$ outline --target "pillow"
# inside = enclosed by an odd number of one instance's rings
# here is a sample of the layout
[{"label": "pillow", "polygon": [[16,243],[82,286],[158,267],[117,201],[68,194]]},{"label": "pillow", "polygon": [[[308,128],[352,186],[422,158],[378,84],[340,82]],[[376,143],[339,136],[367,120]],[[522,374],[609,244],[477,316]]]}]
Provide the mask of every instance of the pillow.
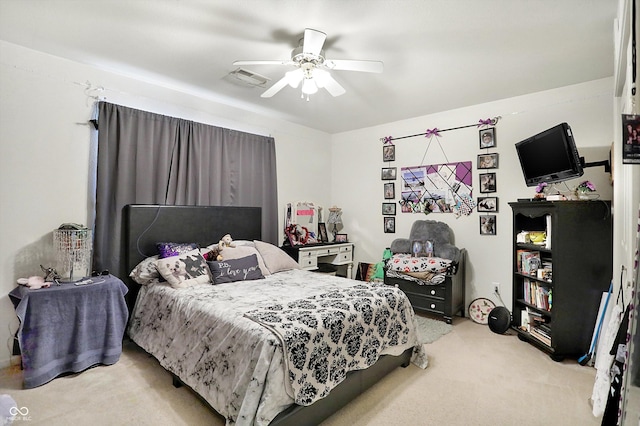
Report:
[{"label": "pillow", "polygon": [[256,240],[254,242],[257,250],[260,254],[266,266],[272,274],[278,272],[296,269],[300,269],[299,264],[285,252],[279,248],[269,243]]},{"label": "pillow", "polygon": [[397,253],[388,261],[388,269],[399,272],[423,272],[446,273],[453,262],[449,259],[434,257],[413,257],[409,254]]},{"label": "pillow", "polygon": [[215,261],[207,262],[213,277],[214,284],[220,284],[238,281],[262,279],[264,278],[258,263],[258,258],[256,254],[253,254],[249,256],[236,259],[227,259],[220,261]]},{"label": "pillow", "polygon": [[220,253],[222,256],[223,260],[237,259],[249,256],[255,254],[263,276],[267,276],[271,274],[270,269],[266,265],[262,257],[256,248],[248,245],[243,246],[229,247],[224,247]]},{"label": "pillow", "polygon": [[413,257],[433,257],[433,245],[431,241],[427,240],[411,240],[412,254]]},{"label": "pillow", "polygon": [[158,242],[156,245],[159,255],[159,259],[175,256],[186,253],[198,248],[198,244],[194,243],[184,243],[162,242]]},{"label": "pillow", "polygon": [[199,284],[210,283],[212,281],[209,268],[199,250],[192,250],[192,251],[176,256],[158,259],[156,262],[156,266],[159,272],[173,288],[183,288]]},{"label": "pillow", "polygon": [[149,257],[143,260],[133,269],[129,275],[135,282],[141,285],[146,285],[152,282],[156,282],[161,276],[156,266],[156,262],[160,257],[156,255],[155,256]]}]

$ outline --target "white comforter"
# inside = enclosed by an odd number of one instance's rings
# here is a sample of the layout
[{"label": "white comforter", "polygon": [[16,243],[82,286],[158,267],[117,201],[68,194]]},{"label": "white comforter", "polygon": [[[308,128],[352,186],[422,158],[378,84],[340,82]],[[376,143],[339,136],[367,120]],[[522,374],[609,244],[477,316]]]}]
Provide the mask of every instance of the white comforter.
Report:
[{"label": "white comforter", "polygon": [[[347,286],[362,284],[361,282],[299,270],[275,273],[262,280],[237,282],[217,285],[202,285],[176,290],[163,282],[142,287],[132,315],[129,330],[130,337],[145,350],[156,357],[164,368],[172,372],[204,398],[212,407],[227,419],[227,425],[266,425],[280,412],[294,402],[285,389],[285,367],[281,342],[274,333],[243,315],[261,303],[272,301],[289,302]],[[422,347],[413,338],[408,343],[384,352],[396,355],[411,347],[415,347],[413,362],[422,367],[426,367],[426,356]]]}]

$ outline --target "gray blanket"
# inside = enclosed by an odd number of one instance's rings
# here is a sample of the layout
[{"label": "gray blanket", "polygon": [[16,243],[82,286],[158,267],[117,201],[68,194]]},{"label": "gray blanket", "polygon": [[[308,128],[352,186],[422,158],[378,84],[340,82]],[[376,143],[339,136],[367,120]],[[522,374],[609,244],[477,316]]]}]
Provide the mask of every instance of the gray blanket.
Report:
[{"label": "gray blanket", "polygon": [[8,294],[20,320],[20,326],[17,333],[21,351],[24,374],[24,388],[31,388],[39,386],[66,372],[80,372],[96,364],[112,364],[118,361],[122,350],[122,340],[128,317],[128,312],[124,298],[127,288],[120,280],[112,276],[94,277],[95,283],[78,286],[71,283],[34,290],[20,285]]}]

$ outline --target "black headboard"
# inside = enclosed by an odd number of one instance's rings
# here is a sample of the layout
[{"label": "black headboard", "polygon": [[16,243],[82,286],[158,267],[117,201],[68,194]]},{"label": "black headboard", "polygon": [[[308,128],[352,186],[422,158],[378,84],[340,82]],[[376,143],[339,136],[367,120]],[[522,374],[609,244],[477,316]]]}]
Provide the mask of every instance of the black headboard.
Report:
[{"label": "black headboard", "polygon": [[129,288],[129,301],[134,301],[137,294],[137,285],[128,277],[128,273],[141,261],[147,257],[157,254],[156,242],[194,242],[203,247],[217,242],[226,234],[230,234],[234,240],[262,240],[261,225],[261,207],[201,206],[132,205],[128,205],[123,208],[124,252],[124,261],[126,273],[126,278],[125,282]]}]

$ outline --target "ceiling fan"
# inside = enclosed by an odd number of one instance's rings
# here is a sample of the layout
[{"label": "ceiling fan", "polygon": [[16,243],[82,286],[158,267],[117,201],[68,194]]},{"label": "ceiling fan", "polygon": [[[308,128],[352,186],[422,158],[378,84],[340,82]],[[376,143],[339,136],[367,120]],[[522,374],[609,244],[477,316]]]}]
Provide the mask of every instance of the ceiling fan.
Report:
[{"label": "ceiling fan", "polygon": [[380,73],[384,70],[382,61],[356,60],[330,60],[325,58],[325,54],[323,48],[327,35],[320,31],[307,28],[300,42],[299,46],[292,51],[290,60],[245,60],[235,61],[232,65],[284,65],[295,66],[294,70],[288,72],[260,96],[266,98],[271,97],[288,85],[296,89],[302,83],[302,97],[306,96],[309,101],[309,95],[316,93],[319,88],[324,88],[333,96],[339,96],[345,93],[345,89],[332,77],[329,71],[334,70],[341,70]]}]

